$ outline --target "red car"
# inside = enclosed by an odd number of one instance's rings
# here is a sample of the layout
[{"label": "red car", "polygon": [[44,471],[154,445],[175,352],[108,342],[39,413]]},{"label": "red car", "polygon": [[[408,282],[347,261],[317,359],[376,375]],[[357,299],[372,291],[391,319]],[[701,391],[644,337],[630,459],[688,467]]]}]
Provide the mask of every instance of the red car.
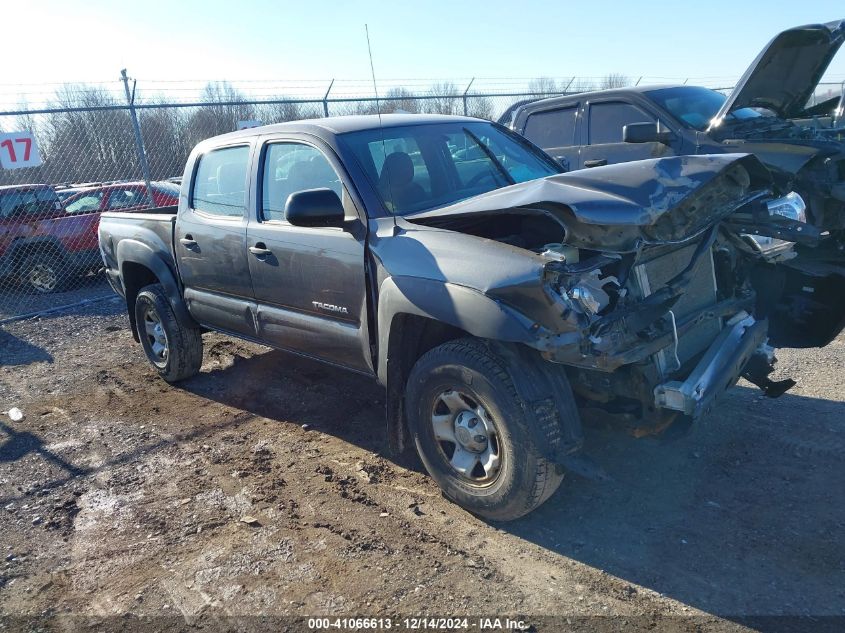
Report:
[{"label": "red car", "polygon": [[138,210],[149,207],[173,206],[178,204],[179,186],[168,182],[155,181],[151,184],[153,200],[153,205],[149,204],[145,182],[129,182],[94,186],[78,191],[64,200],[64,207],[69,214],[90,213],[94,212]]},{"label": "red car", "polygon": [[74,215],[67,214],[52,186],[43,184],[0,186],[0,288],[6,280],[16,280],[23,283],[29,290],[40,293],[56,292],[74,275],[97,269],[101,266],[97,237],[99,214],[93,213]]}]

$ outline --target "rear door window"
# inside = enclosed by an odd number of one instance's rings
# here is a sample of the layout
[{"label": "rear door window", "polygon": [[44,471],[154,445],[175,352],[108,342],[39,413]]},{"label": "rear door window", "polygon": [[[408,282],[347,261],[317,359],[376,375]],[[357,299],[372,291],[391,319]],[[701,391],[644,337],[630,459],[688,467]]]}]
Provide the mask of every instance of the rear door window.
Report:
[{"label": "rear door window", "polygon": [[634,123],[656,122],[655,118],[634,105],[618,102],[592,103],[589,108],[589,145],[616,143],[622,143],[623,126]]},{"label": "rear door window", "polygon": [[192,192],[191,206],[194,210],[218,216],[239,217],[243,216],[247,201],[247,174],[250,152],[250,146],[237,146],[211,150],[200,158],[195,174]]},{"label": "rear door window", "polygon": [[574,145],[575,141],[576,117],[578,105],[570,107],[535,113],[528,116],[525,126],[524,136],[537,145],[542,148],[565,147]]}]

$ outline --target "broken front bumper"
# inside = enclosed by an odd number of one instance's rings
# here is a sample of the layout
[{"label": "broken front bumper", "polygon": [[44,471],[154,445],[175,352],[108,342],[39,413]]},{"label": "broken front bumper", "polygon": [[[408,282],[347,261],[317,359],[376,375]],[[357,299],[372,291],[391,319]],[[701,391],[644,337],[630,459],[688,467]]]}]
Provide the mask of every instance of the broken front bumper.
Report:
[{"label": "broken front bumper", "polygon": [[751,315],[741,315],[729,322],[705,353],[687,379],[683,381],[671,381],[658,385],[654,390],[655,403],[657,407],[681,412],[694,418],[702,415],[710,409],[715,399],[738,380],[746,364],[758,348],[765,343],[767,335],[767,322],[755,320]]}]

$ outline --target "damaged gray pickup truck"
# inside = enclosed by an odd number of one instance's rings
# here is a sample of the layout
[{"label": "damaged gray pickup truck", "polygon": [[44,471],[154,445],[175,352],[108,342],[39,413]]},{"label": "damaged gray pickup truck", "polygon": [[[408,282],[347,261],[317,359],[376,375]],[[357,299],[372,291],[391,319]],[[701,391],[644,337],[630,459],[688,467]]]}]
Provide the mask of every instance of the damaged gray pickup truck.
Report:
[{"label": "damaged gray pickup truck", "polygon": [[[132,330],[153,366],[169,382],[188,378],[201,368],[203,330],[220,331],[373,376],[387,389],[388,438],[396,450],[412,439],[427,470],[452,500],[486,519],[511,520],[536,508],[556,490],[567,469],[585,473],[593,462],[582,455],[581,415],[595,415],[646,431],[701,417],[741,374],[775,397],[794,383],[769,381],[774,359],[752,281],[788,258],[792,243],[773,238],[801,235],[802,225],[776,210],[800,205],[800,198],[771,199],[769,174],[752,155],[671,157],[566,174],[547,155],[518,135],[498,125],[470,118],[410,115],[330,118],[262,127],[213,138],[198,144],[187,162],[178,208],[101,215],[100,246],[110,284],[126,301]],[[757,217],[757,237],[740,232],[732,223],[745,212]]]}]

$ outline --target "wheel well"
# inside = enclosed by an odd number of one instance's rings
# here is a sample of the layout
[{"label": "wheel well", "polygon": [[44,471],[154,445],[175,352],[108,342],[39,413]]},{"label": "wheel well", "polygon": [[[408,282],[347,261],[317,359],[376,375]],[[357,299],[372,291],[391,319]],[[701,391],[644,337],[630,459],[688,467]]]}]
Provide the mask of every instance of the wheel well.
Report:
[{"label": "wheel well", "polygon": [[16,269],[21,266],[26,259],[33,255],[44,253],[60,259],[64,259],[64,253],[61,247],[53,242],[45,241],[37,241],[33,242],[25,241],[15,242],[12,258]]},{"label": "wheel well", "polygon": [[121,272],[121,276],[124,286],[127,309],[130,321],[131,330],[136,341],[139,340],[136,326],[135,315],[135,302],[140,289],[151,284],[159,283],[159,279],[155,275],[152,270],[145,266],[134,262],[124,262]]},{"label": "wheel well", "polygon": [[430,318],[409,314],[398,314],[392,320],[388,341],[386,399],[388,430],[388,438],[391,450],[398,453],[403,451],[407,445],[407,429],[404,413],[404,397],[405,387],[411,368],[422,355],[437,346],[448,341],[470,336],[466,331],[451,325]]}]

